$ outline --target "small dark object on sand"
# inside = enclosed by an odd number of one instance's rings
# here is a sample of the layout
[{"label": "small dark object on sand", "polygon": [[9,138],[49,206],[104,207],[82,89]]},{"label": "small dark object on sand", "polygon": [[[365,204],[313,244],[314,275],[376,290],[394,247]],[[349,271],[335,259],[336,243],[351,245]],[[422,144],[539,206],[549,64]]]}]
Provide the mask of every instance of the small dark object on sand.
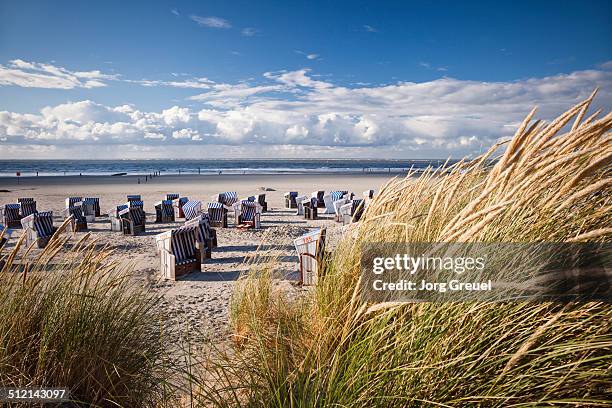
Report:
[{"label": "small dark object on sand", "polygon": [[111,176],[123,176],[128,174],[124,172],[123,173],[119,173],[111,174]]},{"label": "small dark object on sand", "polygon": [[267,187],[259,187],[259,190],[262,191],[276,191],[275,189]]}]

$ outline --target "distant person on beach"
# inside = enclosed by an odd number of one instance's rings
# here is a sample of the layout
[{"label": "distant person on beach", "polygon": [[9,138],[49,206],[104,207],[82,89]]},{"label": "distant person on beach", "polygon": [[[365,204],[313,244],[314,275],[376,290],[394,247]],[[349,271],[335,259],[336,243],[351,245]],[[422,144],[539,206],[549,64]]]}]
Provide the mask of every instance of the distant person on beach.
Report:
[{"label": "distant person on beach", "polygon": [[220,169],[218,173],[220,176],[222,173],[222,172]]}]

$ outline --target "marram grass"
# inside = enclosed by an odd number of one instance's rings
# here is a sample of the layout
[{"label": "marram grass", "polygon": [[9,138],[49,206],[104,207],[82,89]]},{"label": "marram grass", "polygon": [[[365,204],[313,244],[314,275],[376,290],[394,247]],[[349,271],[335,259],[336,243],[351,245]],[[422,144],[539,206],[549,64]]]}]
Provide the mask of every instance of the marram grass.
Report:
[{"label": "marram grass", "polygon": [[313,407],[510,406],[605,406],[612,394],[612,306],[600,302],[563,304],[528,302],[496,303],[469,302],[371,305],[363,302],[357,291],[361,244],[367,242],[546,242],[587,241],[610,242],[612,235],[612,210],[610,200],[612,149],[610,142],[611,114],[598,119],[597,115],[585,116],[594,94],[549,123],[533,120],[535,109],[523,121],[499,158],[491,159],[500,146],[496,145],[481,158],[388,181],[370,204],[360,222],[351,226],[334,252],[316,291],[302,300],[291,300],[273,287],[270,277],[273,267],[264,265],[242,282],[235,296],[233,318],[237,341],[235,350],[207,358],[197,397],[202,404],[221,406]]},{"label": "marram grass", "polygon": [[68,387],[71,391],[71,397],[79,406],[126,407],[157,406],[164,401],[166,370],[163,340],[157,298],[131,285],[127,272],[108,259],[109,251],[89,242],[89,233],[77,242],[69,242],[58,232],[46,248],[35,256],[23,245],[23,236],[12,251],[0,258],[0,319],[0,384],[4,387]]}]

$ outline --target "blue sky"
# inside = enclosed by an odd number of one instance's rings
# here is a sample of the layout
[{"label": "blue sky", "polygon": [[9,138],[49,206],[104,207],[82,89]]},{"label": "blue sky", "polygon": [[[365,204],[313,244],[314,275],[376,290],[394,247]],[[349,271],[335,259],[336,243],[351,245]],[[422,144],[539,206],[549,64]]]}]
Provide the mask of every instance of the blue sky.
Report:
[{"label": "blue sky", "polygon": [[70,156],[76,149],[94,155],[102,149],[113,155],[123,145],[122,155],[156,157],[180,155],[186,147],[197,156],[206,152],[244,156],[261,155],[261,145],[274,156],[313,156],[378,157],[382,154],[409,158],[471,155],[512,131],[512,126],[537,103],[544,117],[552,117],[599,85],[599,105],[609,108],[612,52],[612,1],[561,2],[341,1],[289,2],[285,1],[101,2],[43,2],[21,1],[0,3],[0,148],[0,158],[17,154],[44,157]]}]

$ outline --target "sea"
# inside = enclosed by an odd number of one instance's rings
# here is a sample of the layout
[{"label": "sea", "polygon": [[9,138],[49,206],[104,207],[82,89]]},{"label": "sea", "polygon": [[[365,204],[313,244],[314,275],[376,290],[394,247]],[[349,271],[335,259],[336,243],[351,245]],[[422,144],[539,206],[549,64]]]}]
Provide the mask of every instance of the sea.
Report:
[{"label": "sea", "polygon": [[[447,160],[412,160],[362,159],[230,159],[204,160],[164,160],[153,159],[149,160],[0,160],[0,177],[19,175],[25,177],[29,176],[120,175],[143,175],[159,172],[164,174],[301,174],[314,172],[327,173],[402,173],[412,168],[418,171],[422,171],[431,166],[438,167],[444,164]],[[449,165],[455,162],[449,160]]]}]

